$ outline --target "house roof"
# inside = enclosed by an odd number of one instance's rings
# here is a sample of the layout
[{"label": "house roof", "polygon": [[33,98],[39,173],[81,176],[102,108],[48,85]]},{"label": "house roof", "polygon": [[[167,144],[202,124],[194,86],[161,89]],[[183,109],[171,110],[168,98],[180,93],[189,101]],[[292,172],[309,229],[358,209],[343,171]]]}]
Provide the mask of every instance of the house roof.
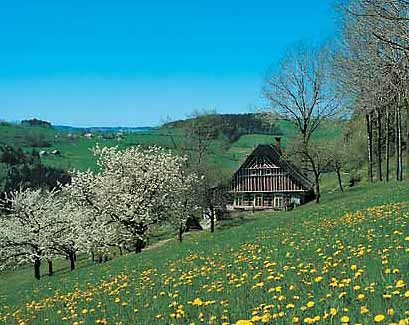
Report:
[{"label": "house roof", "polygon": [[276,166],[280,167],[289,172],[291,178],[292,178],[299,182],[304,188],[309,189],[313,188],[313,184],[297,167],[290,163],[274,145],[258,145],[253,151],[250,155],[248,155],[246,159],[240,167],[234,174],[235,175],[239,170],[245,166],[250,163],[255,156],[265,156],[269,157]]}]

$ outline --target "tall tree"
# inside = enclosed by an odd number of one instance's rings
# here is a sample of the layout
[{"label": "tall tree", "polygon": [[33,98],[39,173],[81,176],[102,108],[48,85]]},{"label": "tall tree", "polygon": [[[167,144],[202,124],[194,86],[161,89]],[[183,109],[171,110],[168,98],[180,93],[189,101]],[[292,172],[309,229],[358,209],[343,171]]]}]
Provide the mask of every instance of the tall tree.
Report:
[{"label": "tall tree", "polygon": [[335,116],[339,111],[339,96],[333,92],[333,86],[328,58],[330,53],[325,49],[317,49],[301,44],[292,49],[288,53],[282,60],[278,66],[278,71],[267,76],[264,90],[264,94],[269,103],[270,108],[281,117],[287,119],[293,123],[296,127],[300,136],[303,151],[304,159],[309,165],[309,169],[313,172],[315,180],[315,188],[317,203],[320,201],[320,192],[319,179],[320,171],[314,157],[316,156],[309,151],[311,138],[323,120],[327,120]]}]

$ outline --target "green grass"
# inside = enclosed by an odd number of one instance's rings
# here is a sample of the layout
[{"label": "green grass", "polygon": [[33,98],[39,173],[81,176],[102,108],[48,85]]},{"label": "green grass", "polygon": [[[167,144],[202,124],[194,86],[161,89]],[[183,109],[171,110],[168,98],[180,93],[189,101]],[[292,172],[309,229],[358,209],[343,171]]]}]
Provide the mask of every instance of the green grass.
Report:
[{"label": "green grass", "polygon": [[[96,170],[96,159],[92,153],[92,149],[98,144],[101,146],[117,146],[121,149],[131,146],[139,145],[143,146],[154,145],[158,145],[167,148],[172,148],[173,144],[170,135],[162,130],[152,130],[152,131],[132,133],[125,134],[122,140],[108,139],[104,139],[97,136],[93,138],[89,139],[82,137],[78,137],[77,139],[60,141],[53,144],[52,148],[42,148],[45,150],[51,151],[55,149],[59,150],[62,153],[60,157],[51,156],[45,157],[42,159],[45,164],[55,167],[57,167],[68,170],[72,169],[85,170],[89,168]],[[176,133],[173,138],[179,141],[180,135]]]},{"label": "green grass", "polygon": [[[298,317],[301,322],[326,323],[340,324],[342,317],[348,316],[351,323],[373,324],[375,315],[385,315],[384,325],[406,319],[409,308],[409,298],[404,297],[409,281],[409,228],[409,184],[392,182],[354,187],[343,194],[337,191],[323,196],[322,205],[311,203],[290,212],[275,213],[269,212],[242,214],[240,222],[232,220],[221,224],[214,234],[203,232],[190,234],[182,244],[173,241],[160,248],[137,255],[118,257],[107,263],[95,266],[84,260],[81,268],[71,273],[67,271],[65,260],[56,265],[60,271],[53,277],[44,277],[38,282],[32,279],[31,268],[0,275],[0,318],[7,315],[4,324],[14,324],[16,318],[34,324],[54,324],[79,322],[85,324],[93,324],[98,320],[106,320],[110,325],[121,321],[125,324],[223,324],[232,324],[241,319],[253,319],[254,324],[262,324],[261,319],[271,324],[287,324]],[[330,316],[331,307],[336,310],[336,315]]]},{"label": "green grass", "polygon": [[50,142],[54,141],[55,137],[58,133],[56,130],[48,128],[23,126],[11,124],[10,125],[0,124],[0,143],[4,143],[10,145],[18,147],[31,147],[30,144],[31,139],[29,138],[35,137],[39,138],[40,137],[45,140]]},{"label": "green grass", "polygon": [[[47,128],[31,127],[16,125],[0,125],[0,138],[2,143],[24,148],[28,153],[34,149],[38,151],[44,150],[49,152],[53,150],[61,151],[61,156],[43,156],[42,161],[47,165],[67,170],[76,169],[81,170],[96,169],[96,159],[92,154],[91,150],[97,143],[103,146],[117,146],[121,149],[135,145],[157,145],[166,148],[174,149],[176,143],[178,145],[184,141],[183,131],[179,129],[168,129],[160,128],[144,132],[126,133],[121,141],[103,139],[97,135],[93,138],[89,139],[82,137],[80,132],[74,134],[76,139],[70,139],[67,132]],[[229,143],[226,139],[220,138],[212,142],[210,149],[210,162],[231,173],[238,168],[248,154],[259,144],[265,144],[274,143],[274,135],[267,135],[252,134],[243,136],[234,143]],[[326,139],[334,139],[341,133],[342,123],[336,123],[335,128],[333,123],[324,123],[317,131],[317,138]],[[297,133],[294,127],[288,120],[276,121],[282,133],[284,149]],[[47,147],[31,146],[32,142],[39,139],[49,143]]]}]

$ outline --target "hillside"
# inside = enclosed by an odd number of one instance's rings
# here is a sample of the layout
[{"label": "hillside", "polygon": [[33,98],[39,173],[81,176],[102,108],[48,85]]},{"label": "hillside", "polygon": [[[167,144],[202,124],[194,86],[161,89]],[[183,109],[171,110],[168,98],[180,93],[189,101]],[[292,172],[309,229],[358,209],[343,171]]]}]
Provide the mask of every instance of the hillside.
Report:
[{"label": "hillside", "polygon": [[405,323],[409,309],[408,273],[409,231],[408,227],[409,209],[409,183],[391,183],[353,188],[343,195],[339,193],[326,195],[321,205],[309,204],[291,212],[273,213],[257,213],[244,216],[238,227],[232,227],[232,223],[223,223],[216,233],[193,233],[183,243],[169,242],[164,246],[136,255],[122,256],[102,265],[92,265],[86,260],[82,261],[82,267],[73,273],[68,272],[64,260],[60,264],[56,277],[44,278],[36,284],[31,276],[31,269],[0,275],[0,323],[41,324],[47,323],[98,324],[198,324],[261,324],[318,323],[371,324],[378,321],[382,324]]},{"label": "hillside", "polygon": [[[184,142],[184,130],[193,120],[175,122],[156,129],[144,130],[137,132],[120,132],[118,137],[116,132],[93,132],[91,138],[85,137],[82,129],[77,130],[71,129],[33,127],[8,124],[0,124],[0,143],[22,148],[29,153],[33,150],[38,152],[42,151],[51,152],[57,149],[61,155],[50,155],[42,157],[42,162],[47,165],[66,170],[76,169],[83,170],[96,168],[96,161],[92,154],[91,150],[97,143],[103,146],[116,146],[123,148],[135,145],[157,145],[174,150],[174,142],[179,143]],[[236,169],[253,148],[259,144],[273,143],[275,135],[280,135],[283,139],[283,147],[285,148],[296,133],[294,127],[289,121],[279,120],[274,122],[274,127],[270,129],[264,129],[264,134],[250,133],[259,130],[252,123],[253,129],[246,130],[242,128],[237,139],[232,141],[222,135],[213,140],[210,159],[214,163],[230,172]],[[320,139],[335,139],[342,133],[343,121],[336,123],[324,123],[317,131],[316,137]],[[220,126],[223,135],[223,127],[230,132],[234,124]],[[254,121],[254,114],[247,114],[249,119]],[[268,130],[276,132],[268,134]],[[230,120],[232,115],[227,115]]]}]

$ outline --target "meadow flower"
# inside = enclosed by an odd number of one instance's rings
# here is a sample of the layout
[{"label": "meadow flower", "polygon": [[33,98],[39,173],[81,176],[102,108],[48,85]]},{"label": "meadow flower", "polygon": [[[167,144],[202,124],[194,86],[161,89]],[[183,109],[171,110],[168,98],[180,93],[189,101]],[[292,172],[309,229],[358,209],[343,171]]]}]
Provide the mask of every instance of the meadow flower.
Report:
[{"label": "meadow flower", "polygon": [[246,320],[239,320],[234,324],[237,325],[252,325],[253,323],[252,321]]},{"label": "meadow flower", "polygon": [[375,322],[382,322],[385,318],[386,317],[382,314],[379,314],[375,316],[374,319]]}]

